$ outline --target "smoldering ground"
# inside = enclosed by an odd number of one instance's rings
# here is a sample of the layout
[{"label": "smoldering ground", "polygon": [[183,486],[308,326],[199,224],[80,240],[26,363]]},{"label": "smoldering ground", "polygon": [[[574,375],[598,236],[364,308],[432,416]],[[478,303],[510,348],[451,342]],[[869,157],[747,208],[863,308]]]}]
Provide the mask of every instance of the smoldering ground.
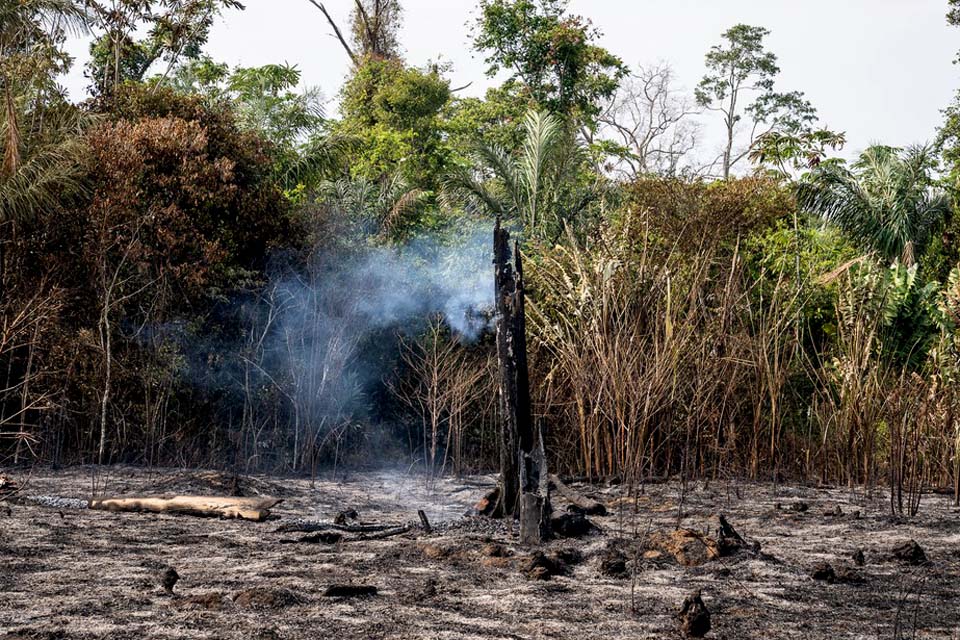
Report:
[{"label": "smoldering ground", "polygon": [[[119,514],[14,504],[0,519],[0,635],[1,639],[52,638],[95,640],[130,638],[424,639],[471,640],[567,638],[608,640],[681,638],[677,613],[687,593],[699,589],[713,619],[709,639],[754,640],[953,639],[960,628],[960,565],[957,561],[958,519],[949,496],[926,496],[919,516],[904,523],[891,519],[886,492],[729,482],[648,484],[640,495],[624,485],[576,487],[608,505],[610,515],[590,517],[601,529],[580,540],[552,540],[541,551],[569,558],[566,574],[536,581],[523,571],[535,550],[520,545],[508,522],[458,516],[491,487],[494,477],[440,478],[426,484],[421,476],[377,473],[353,473],[349,482],[270,476],[246,476],[239,483],[248,494],[282,497],[278,523],[223,521],[166,514]],[[681,565],[668,554],[648,552],[644,543],[679,526],[702,532],[715,513],[724,513],[740,534],[761,544],[761,554],[745,552],[692,566]],[[362,522],[398,524],[417,522],[416,509],[426,510],[435,526],[431,534],[418,530],[386,539],[327,544],[279,542],[291,534],[278,532],[278,525],[303,517],[329,521],[346,508],[356,509]],[[230,474],[117,467],[100,471],[101,485],[120,496],[162,491],[178,495],[220,492]],[[30,494],[89,495],[91,470],[77,467],[60,471],[36,470],[27,486]],[[926,550],[927,564],[913,564],[889,557],[891,548],[913,538]],[[322,595],[331,584],[371,585],[379,592],[370,598],[332,598]],[[812,570],[823,562],[857,571],[856,582],[814,580]],[[626,575],[610,575],[603,566],[611,550],[622,549]],[[168,565],[181,575],[173,594],[163,590],[161,576]],[[272,598],[250,600],[237,596],[252,589]],[[862,567],[854,563],[858,550],[865,557]],[[558,513],[567,506],[556,495]]]}]

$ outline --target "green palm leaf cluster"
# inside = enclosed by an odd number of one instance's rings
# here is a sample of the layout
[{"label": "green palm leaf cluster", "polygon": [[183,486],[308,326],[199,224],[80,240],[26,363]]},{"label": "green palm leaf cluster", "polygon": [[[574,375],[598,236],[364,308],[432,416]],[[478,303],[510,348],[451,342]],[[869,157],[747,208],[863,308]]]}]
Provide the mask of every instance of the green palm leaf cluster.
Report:
[{"label": "green palm leaf cluster", "polygon": [[593,188],[581,186],[579,172],[585,160],[585,149],[566,128],[560,119],[548,113],[532,111],[524,119],[524,141],[515,155],[498,146],[481,144],[474,148],[471,159],[474,166],[461,168],[449,177],[445,185],[445,192],[472,207],[482,209],[508,220],[516,220],[524,226],[529,237],[542,238],[558,236],[565,224],[575,219],[597,195]]},{"label": "green palm leaf cluster", "polygon": [[916,147],[904,150],[883,146],[874,146],[867,149],[851,167],[831,163],[823,165],[813,172],[808,180],[798,187],[799,205],[836,225],[864,251],[875,252],[888,261],[898,260],[908,265],[913,264],[927,240],[932,228],[948,214],[950,206],[949,198],[943,191],[934,187],[932,174],[935,164],[930,148]]},{"label": "green palm leaf cluster", "polygon": [[81,3],[74,0],[15,0],[0,3],[0,44],[3,48],[3,52],[8,55],[15,51],[22,51],[44,39],[49,32],[61,29],[76,33],[85,29],[87,22],[87,15]]},{"label": "green palm leaf cluster", "polygon": [[398,173],[380,180],[371,180],[364,178],[347,178],[321,183],[319,190],[320,199],[340,215],[343,222],[354,227],[362,235],[371,235],[396,239],[411,226],[410,218],[416,215],[428,198],[430,193],[410,186]]},{"label": "green palm leaf cluster", "polygon": [[0,85],[3,103],[3,150],[0,175],[8,177],[16,173],[20,165],[23,140],[18,110],[18,99],[23,95],[49,89],[55,75],[65,70],[67,57],[58,47],[67,33],[80,33],[86,28],[86,13],[76,0],[19,0],[0,2]]},{"label": "green palm leaf cluster", "polygon": [[[62,203],[65,196],[82,191],[82,163],[84,143],[80,133],[91,124],[94,118],[71,107],[65,106],[44,113],[43,130],[29,130],[22,140],[17,164],[11,172],[0,174],[0,222],[26,222]],[[0,123],[0,136],[7,141],[8,129],[13,125],[7,116]]]},{"label": "green palm leaf cluster", "polygon": [[61,69],[46,63],[57,58],[57,48],[65,34],[82,32],[86,26],[86,14],[81,4],[73,0],[19,0],[15,2],[0,2],[0,84],[3,94],[3,107],[0,111],[0,142],[3,146],[3,161],[0,170],[0,223],[23,221],[53,207],[62,196],[79,187],[77,161],[81,144],[79,136],[89,117],[55,99],[53,105],[39,106],[38,95],[48,93],[53,75]]},{"label": "green palm leaf cluster", "polygon": [[358,141],[353,137],[336,133],[316,133],[296,148],[294,153],[282,163],[279,169],[279,182],[287,189],[292,189],[300,185],[311,185],[324,182],[324,177],[338,175],[348,163],[350,156],[357,149]]}]

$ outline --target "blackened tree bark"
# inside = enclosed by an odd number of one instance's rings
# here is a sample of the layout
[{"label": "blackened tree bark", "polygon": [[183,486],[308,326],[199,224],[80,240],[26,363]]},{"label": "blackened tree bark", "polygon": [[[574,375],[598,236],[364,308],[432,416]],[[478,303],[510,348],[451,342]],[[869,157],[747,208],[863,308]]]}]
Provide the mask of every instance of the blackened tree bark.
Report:
[{"label": "blackened tree bark", "polygon": [[542,439],[534,428],[532,416],[527,358],[522,261],[518,246],[514,245],[512,264],[509,232],[503,229],[498,218],[494,233],[494,248],[497,344],[500,384],[501,427],[500,432],[500,476],[498,516],[520,516],[521,540],[526,543],[539,543],[548,535],[550,510],[547,472]]},{"label": "blackened tree bark", "polygon": [[518,282],[511,264],[509,232],[502,229],[498,218],[494,231],[494,250],[497,351],[499,370],[500,426],[500,462],[499,499],[495,514],[501,516],[512,516],[517,511],[519,495],[519,424],[517,370],[517,362],[512,356],[516,306],[518,302],[517,295]]}]

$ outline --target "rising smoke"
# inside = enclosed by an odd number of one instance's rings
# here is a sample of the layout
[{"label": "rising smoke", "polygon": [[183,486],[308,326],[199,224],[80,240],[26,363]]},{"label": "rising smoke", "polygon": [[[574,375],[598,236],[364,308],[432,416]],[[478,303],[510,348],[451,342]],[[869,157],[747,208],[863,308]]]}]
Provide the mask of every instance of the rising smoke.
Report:
[{"label": "rising smoke", "polygon": [[462,339],[473,342],[487,326],[493,301],[493,275],[491,245],[492,231],[485,229],[476,229],[457,237],[421,237],[398,248],[377,248],[368,250],[336,272],[331,281],[324,284],[355,296],[355,305],[347,305],[347,312],[361,332],[389,327],[406,328],[420,324],[433,314],[441,314],[448,325]]},{"label": "rising smoke", "polygon": [[308,458],[350,425],[377,421],[377,397],[386,393],[385,380],[397,363],[400,335],[415,339],[438,315],[450,329],[450,337],[465,343],[477,342],[491,328],[493,299],[492,229],[488,225],[465,227],[452,234],[419,237],[398,247],[373,246],[319,253],[309,265],[276,270],[258,297],[236,306],[218,324],[236,327],[236,340],[173,322],[143,333],[141,339],[174,343],[189,366],[181,373],[191,376],[197,387],[224,403],[229,423],[240,431],[247,463],[264,466],[274,463],[301,469],[312,463]]},{"label": "rising smoke", "polygon": [[453,235],[421,237],[397,247],[372,247],[342,255],[323,254],[310,268],[277,278],[268,289],[258,311],[259,327],[251,333],[253,350],[246,357],[256,361],[255,373],[262,384],[275,387],[290,405],[297,451],[315,450],[324,437],[339,426],[369,415],[373,395],[380,389],[398,352],[398,335],[417,336],[438,314],[448,326],[452,337],[466,343],[476,341],[490,327],[493,299],[492,230],[473,227]]}]

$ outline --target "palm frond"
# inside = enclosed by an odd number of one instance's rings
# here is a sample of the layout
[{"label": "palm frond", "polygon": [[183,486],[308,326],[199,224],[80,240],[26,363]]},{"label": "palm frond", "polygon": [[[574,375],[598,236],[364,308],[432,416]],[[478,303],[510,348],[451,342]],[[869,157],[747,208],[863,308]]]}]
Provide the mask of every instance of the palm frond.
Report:
[{"label": "palm frond", "polygon": [[510,203],[505,209],[512,208],[519,211],[523,207],[524,199],[523,195],[522,178],[518,171],[516,163],[509,153],[500,146],[492,145],[478,144],[474,149],[473,153],[474,159],[479,166],[486,167],[502,184],[502,191],[505,199]]},{"label": "palm frond", "polygon": [[524,121],[525,137],[519,149],[511,153],[495,146],[481,145],[475,148],[472,155],[473,167],[457,167],[444,180],[441,201],[451,205],[459,203],[471,208],[480,208],[505,219],[520,218],[529,236],[547,239],[559,237],[566,223],[576,220],[588,204],[596,199],[595,185],[585,185],[578,173],[588,160],[582,142],[556,116],[542,112],[529,112]]},{"label": "palm frond", "polygon": [[545,112],[531,111],[525,118],[524,127],[526,133],[519,162],[521,184],[526,191],[526,222],[532,228],[537,226],[540,209],[540,194],[546,167],[552,151],[555,147],[561,129],[559,121],[553,116]]},{"label": "palm frond", "polygon": [[411,212],[415,210],[423,203],[428,193],[419,189],[411,189],[402,194],[393,201],[386,210],[386,215],[381,219],[380,226],[382,231],[389,234],[395,233],[399,227],[402,220]]},{"label": "palm frond", "polygon": [[280,179],[287,188],[295,187],[298,183],[321,182],[327,178],[333,176],[345,166],[352,151],[356,148],[358,141],[353,137],[337,135],[313,137],[301,147],[296,157],[285,169]]},{"label": "palm frond", "polygon": [[447,175],[443,180],[441,194],[441,203],[451,207],[458,203],[462,203],[469,209],[485,209],[497,216],[509,217],[511,207],[494,194],[486,185],[477,178],[474,171],[465,167],[458,167]]},{"label": "palm frond", "polygon": [[[22,117],[20,121],[33,123],[23,128],[19,160],[15,170],[0,177],[0,222],[9,220],[24,221],[56,207],[67,196],[83,191],[84,187],[81,177],[84,171],[81,162],[85,155],[82,133],[101,118],[71,107],[46,109],[39,118]],[[0,139],[8,139],[11,119],[6,116],[0,121]]]},{"label": "palm frond", "polygon": [[81,176],[81,169],[76,162],[77,158],[82,152],[82,143],[76,138],[63,143],[47,145],[24,157],[17,171],[10,177],[0,181],[0,221],[23,221],[55,208],[63,201],[64,196],[84,191],[84,187]]},{"label": "palm frond", "polygon": [[934,188],[930,174],[935,161],[928,147],[917,147],[905,150],[882,146],[874,146],[867,149],[849,169],[836,165],[822,166],[813,173],[810,181],[798,187],[798,204],[837,226],[856,243],[868,251],[876,251],[889,260],[901,259],[911,264],[929,236],[930,230],[949,212],[949,200],[941,190]]}]

